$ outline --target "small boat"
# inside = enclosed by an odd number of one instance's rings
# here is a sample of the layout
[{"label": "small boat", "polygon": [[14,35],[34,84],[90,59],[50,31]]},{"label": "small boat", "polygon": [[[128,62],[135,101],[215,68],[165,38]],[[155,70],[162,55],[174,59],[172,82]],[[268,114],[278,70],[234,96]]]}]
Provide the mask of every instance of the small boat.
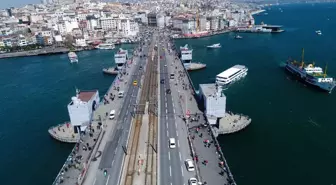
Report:
[{"label": "small boat", "polygon": [[76,53],[74,52],[69,52],[68,55],[68,57],[70,61],[70,63],[78,63],[78,57]]},{"label": "small boat", "polygon": [[102,43],[100,44],[94,48],[98,49],[109,50],[115,49],[115,44],[111,43]]},{"label": "small boat", "polygon": [[233,38],[238,39],[242,39],[243,37],[239,35],[237,35]]},{"label": "small boat", "polygon": [[317,33],[315,34],[322,35],[322,32],[319,30],[315,31]]},{"label": "small boat", "polygon": [[218,44],[214,44],[212,45],[206,47],[208,48],[221,48],[221,47],[220,43],[216,43]]}]

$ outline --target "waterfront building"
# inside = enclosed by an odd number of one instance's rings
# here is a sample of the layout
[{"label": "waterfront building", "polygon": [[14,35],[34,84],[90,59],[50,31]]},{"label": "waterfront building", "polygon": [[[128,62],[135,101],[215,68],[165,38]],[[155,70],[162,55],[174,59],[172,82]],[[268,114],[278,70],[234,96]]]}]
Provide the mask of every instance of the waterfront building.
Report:
[{"label": "waterfront building", "polygon": [[155,13],[150,13],[147,15],[148,21],[148,26],[156,27],[157,25],[157,14]]},{"label": "waterfront building", "polygon": [[87,46],[86,42],[83,36],[74,36],[75,44],[75,45],[79,47],[83,47]]},{"label": "waterfront building", "polygon": [[77,133],[80,131],[84,131],[90,124],[92,120],[93,112],[98,107],[100,100],[98,90],[92,91],[78,91],[77,89],[76,96],[72,97],[70,102],[67,107],[68,107],[68,111],[70,118],[70,122],[71,124],[74,128],[75,133]]}]

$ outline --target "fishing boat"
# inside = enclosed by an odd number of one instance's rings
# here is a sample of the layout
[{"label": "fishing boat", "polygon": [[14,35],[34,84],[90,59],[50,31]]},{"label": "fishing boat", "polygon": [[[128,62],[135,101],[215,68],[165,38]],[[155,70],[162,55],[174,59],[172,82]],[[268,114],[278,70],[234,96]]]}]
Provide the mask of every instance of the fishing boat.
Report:
[{"label": "fishing boat", "polygon": [[213,48],[211,49],[217,48],[221,48],[221,47],[220,43],[216,43],[218,44],[214,44],[206,47],[209,48]]},{"label": "fishing boat", "polygon": [[239,35],[237,35],[236,34],[235,39],[242,39],[243,37]]},{"label": "fishing boat", "polygon": [[321,30],[317,30],[316,32],[315,30],[316,34],[321,35],[322,35],[322,34]]},{"label": "fishing boat", "polygon": [[74,52],[69,52],[68,55],[68,57],[70,61],[70,63],[78,63],[78,57],[76,53]]},{"label": "fishing boat", "polygon": [[297,61],[290,59],[286,62],[285,70],[297,77],[306,84],[311,85],[309,86],[315,87],[324,91],[331,93],[333,89],[336,85],[336,83],[335,79],[327,75],[327,67],[326,65],[324,72],[321,67],[315,66],[315,63],[313,63],[305,64],[304,59],[304,48],[302,51],[302,58],[301,62],[297,62]]}]

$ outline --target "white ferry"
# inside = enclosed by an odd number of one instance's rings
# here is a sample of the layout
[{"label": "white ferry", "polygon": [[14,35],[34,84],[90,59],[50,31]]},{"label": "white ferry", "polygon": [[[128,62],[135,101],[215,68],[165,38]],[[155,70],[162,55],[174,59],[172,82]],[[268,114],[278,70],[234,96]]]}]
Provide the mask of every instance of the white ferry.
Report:
[{"label": "white ferry", "polygon": [[224,71],[216,76],[216,84],[222,86],[226,86],[246,76],[247,74],[248,69],[246,66],[240,65],[236,65]]},{"label": "white ferry", "polygon": [[70,63],[78,63],[78,57],[75,52],[69,52],[68,55],[68,57],[70,61]]},{"label": "white ferry", "polygon": [[123,48],[119,48],[119,50],[114,56],[115,62],[117,66],[118,70],[122,69],[123,65],[127,62],[128,58],[128,51],[126,50],[121,49]]},{"label": "white ferry", "polygon": [[111,43],[102,43],[100,44],[94,48],[98,49],[109,50],[115,49],[115,44]]},{"label": "white ferry", "polygon": [[212,45],[206,47],[208,48],[221,48],[221,47],[220,43],[216,43],[218,44],[214,44]]}]

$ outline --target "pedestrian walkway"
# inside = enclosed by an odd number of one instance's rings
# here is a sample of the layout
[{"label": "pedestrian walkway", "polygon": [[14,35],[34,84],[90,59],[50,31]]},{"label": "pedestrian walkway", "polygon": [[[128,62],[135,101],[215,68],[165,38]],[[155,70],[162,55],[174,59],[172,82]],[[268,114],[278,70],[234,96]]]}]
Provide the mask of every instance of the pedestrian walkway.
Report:
[{"label": "pedestrian walkway", "polygon": [[[135,68],[132,62],[125,64],[125,73],[118,75],[113,82],[107,92],[104,96],[103,100],[97,110],[93,114],[93,120],[90,127],[84,132],[88,134],[83,135],[69,156],[67,160],[61,169],[53,184],[64,184],[68,185],[81,184],[84,179],[93,181],[94,176],[92,176],[90,172],[86,178],[86,174],[90,166],[92,160],[96,155],[96,153],[100,147],[100,143],[103,139],[103,136],[108,137],[112,131],[114,127],[115,120],[118,118],[119,110],[123,102],[123,99],[118,99],[116,95],[119,91],[124,90],[122,91],[127,92],[130,82],[131,73],[135,70]],[[72,134],[71,126],[68,128],[66,123],[61,126],[54,127],[52,131],[58,132],[58,136],[68,137],[72,137],[72,135],[67,136],[66,134]],[[113,121],[108,118],[108,115],[111,110],[116,110],[116,116]],[[133,59],[138,61],[138,58]]]},{"label": "pedestrian walkway", "polygon": [[[179,59],[173,49],[173,52],[166,51],[166,56],[168,61],[171,61],[171,65],[169,65],[170,73],[175,73],[176,78],[174,82],[170,85],[177,88],[179,95],[180,103],[184,113],[180,116],[187,124],[191,138],[192,145],[195,152],[194,160],[197,161],[199,172],[200,177],[199,181],[208,184],[214,184],[218,185],[223,184],[230,184],[232,180],[230,180],[228,171],[225,167],[224,160],[220,154],[220,146],[216,145],[216,141],[211,132],[210,128],[203,126],[207,123],[204,114],[199,110],[197,102],[195,98],[195,91],[190,83],[187,72]],[[196,133],[196,129],[198,130],[198,134]]]}]

